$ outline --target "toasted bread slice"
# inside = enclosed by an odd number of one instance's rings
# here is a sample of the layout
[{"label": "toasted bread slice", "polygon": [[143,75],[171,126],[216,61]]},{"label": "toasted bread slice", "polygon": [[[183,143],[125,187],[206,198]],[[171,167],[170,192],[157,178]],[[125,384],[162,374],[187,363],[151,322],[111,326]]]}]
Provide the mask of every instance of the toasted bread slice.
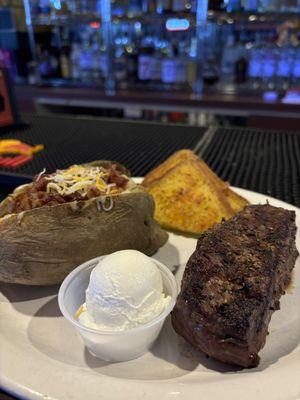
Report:
[{"label": "toasted bread slice", "polygon": [[220,190],[224,191],[224,195],[235,213],[240,211],[248,204],[249,204],[247,200],[237,194],[229,188],[229,184],[221,180],[208,166],[203,160],[198,158],[196,154],[190,150],[184,149],[176,152],[172,155],[164,162],[156,168],[146,175],[146,176],[142,184],[146,187],[150,185],[155,181],[160,179],[165,174],[181,162],[190,160],[191,161],[197,161],[201,164],[202,168],[205,172],[213,180]]},{"label": "toasted bread slice", "polygon": [[201,158],[199,161],[200,162],[203,169],[207,175],[210,175],[211,179],[213,179],[220,189],[224,191],[224,194],[231,207],[235,213],[239,212],[239,211],[243,210],[244,207],[249,204],[249,202],[241,196],[239,195],[229,188],[229,184],[228,183],[221,180],[208,166]]},{"label": "toasted bread slice", "polygon": [[249,203],[246,199],[239,195],[235,192],[229,188],[225,191],[225,195],[231,207],[235,213],[237,213],[243,210],[245,206],[249,204]]},{"label": "toasted bread slice", "polygon": [[153,170],[147,174],[143,182],[143,186],[147,187],[148,185],[152,184],[155,180],[159,179],[166,173],[177,165],[183,161],[187,161],[190,160],[194,161],[199,159],[198,158],[196,154],[195,154],[190,150],[183,149],[176,152],[168,158],[168,159]]},{"label": "toasted bread slice", "polygon": [[191,234],[198,235],[219,221],[230,218],[234,213],[222,191],[218,186],[215,181],[198,160],[185,160],[166,172],[161,178],[154,181],[147,188],[149,193],[153,195],[156,205],[155,214],[155,218],[164,228]]}]

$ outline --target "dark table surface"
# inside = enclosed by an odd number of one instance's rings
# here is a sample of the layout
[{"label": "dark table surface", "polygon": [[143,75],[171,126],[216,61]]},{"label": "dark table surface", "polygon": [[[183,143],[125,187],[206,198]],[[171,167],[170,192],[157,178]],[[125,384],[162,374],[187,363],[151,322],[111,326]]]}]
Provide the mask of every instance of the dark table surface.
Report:
[{"label": "dark table surface", "polygon": [[[131,171],[134,176],[143,176],[175,151],[184,148],[192,149],[203,158],[214,171],[224,180],[229,181],[232,185],[255,191],[275,197],[300,207],[300,133],[291,133],[279,131],[264,131],[236,128],[204,128],[170,125],[87,119],[77,119],[66,117],[41,117],[27,114],[25,121],[30,125],[22,129],[1,133],[0,138],[18,138],[30,144],[44,144],[45,149],[36,155],[31,163],[14,170],[0,167],[0,193],[2,197],[14,186],[28,181],[45,167],[48,172],[75,163],[87,162],[97,159],[109,159],[123,162]],[[14,398],[0,391],[0,399],[14,399]]]}]

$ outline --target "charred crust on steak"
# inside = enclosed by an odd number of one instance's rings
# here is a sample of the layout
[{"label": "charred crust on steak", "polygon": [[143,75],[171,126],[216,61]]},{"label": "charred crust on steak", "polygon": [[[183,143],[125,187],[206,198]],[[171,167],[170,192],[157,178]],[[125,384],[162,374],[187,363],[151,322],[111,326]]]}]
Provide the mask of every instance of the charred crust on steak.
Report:
[{"label": "charred crust on steak", "polygon": [[298,255],[295,243],[296,228],[295,221],[295,212],[267,205],[249,205],[241,212],[229,220],[216,225],[201,235],[198,240],[196,249],[187,263],[176,305],[172,313],[172,322],[175,330],[193,345],[208,355],[224,362],[245,367],[256,366],[259,362],[258,352],[264,346],[270,319],[273,312],[279,308],[279,301],[291,279],[291,273]]}]

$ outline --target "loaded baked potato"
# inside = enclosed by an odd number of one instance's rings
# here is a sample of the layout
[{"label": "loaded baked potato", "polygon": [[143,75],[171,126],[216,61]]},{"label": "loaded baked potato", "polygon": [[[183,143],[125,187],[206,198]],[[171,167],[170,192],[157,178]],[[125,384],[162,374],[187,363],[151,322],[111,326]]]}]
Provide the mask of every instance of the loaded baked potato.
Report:
[{"label": "loaded baked potato", "polygon": [[124,167],[118,164],[105,161],[98,161],[90,164],[76,165],[64,170],[59,170],[52,174],[40,173],[32,183],[20,186],[0,204],[0,281],[14,283],[37,285],[59,284],[69,272],[81,263],[89,259],[123,249],[136,249],[150,256],[167,241],[167,233],[157,226],[153,220],[154,210],[154,199],[140,186],[135,184]]}]

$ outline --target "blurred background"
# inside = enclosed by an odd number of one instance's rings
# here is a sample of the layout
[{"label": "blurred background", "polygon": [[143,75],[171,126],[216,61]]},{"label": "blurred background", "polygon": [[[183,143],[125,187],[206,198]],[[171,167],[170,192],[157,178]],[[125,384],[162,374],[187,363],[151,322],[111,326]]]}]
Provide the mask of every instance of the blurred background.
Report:
[{"label": "blurred background", "polygon": [[236,125],[272,128],[299,129],[300,97],[300,0],[123,0],[0,0],[0,65],[8,71],[14,85],[20,110],[43,114],[58,113],[179,123],[204,126],[213,125]]}]

